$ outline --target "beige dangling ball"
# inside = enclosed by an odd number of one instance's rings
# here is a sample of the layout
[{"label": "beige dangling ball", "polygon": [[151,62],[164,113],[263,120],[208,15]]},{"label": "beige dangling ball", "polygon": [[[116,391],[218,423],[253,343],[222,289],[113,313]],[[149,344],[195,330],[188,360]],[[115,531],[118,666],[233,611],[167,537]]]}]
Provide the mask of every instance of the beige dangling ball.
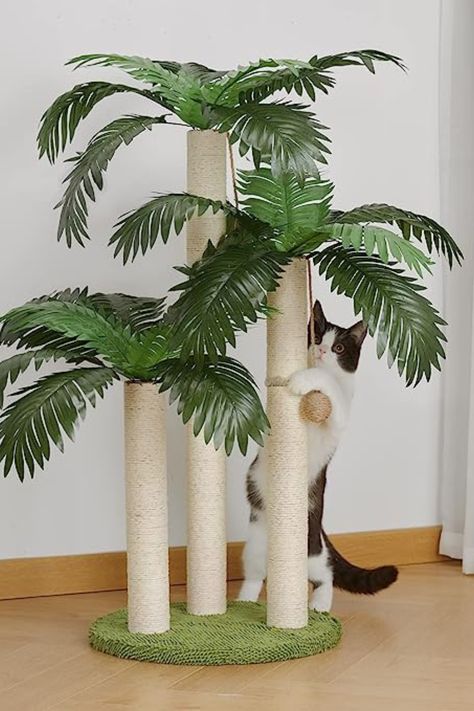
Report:
[{"label": "beige dangling ball", "polygon": [[305,421],[315,424],[321,424],[327,420],[331,414],[332,408],[331,402],[327,396],[321,392],[316,390],[312,390],[301,397],[299,408],[300,417]]}]

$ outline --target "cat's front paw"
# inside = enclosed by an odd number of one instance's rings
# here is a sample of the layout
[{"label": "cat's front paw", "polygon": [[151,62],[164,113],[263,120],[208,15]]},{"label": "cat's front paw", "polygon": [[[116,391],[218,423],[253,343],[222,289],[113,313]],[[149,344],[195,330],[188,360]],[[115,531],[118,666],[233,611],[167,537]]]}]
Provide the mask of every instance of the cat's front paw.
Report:
[{"label": "cat's front paw", "polygon": [[311,391],[319,388],[314,386],[319,377],[315,373],[315,368],[308,368],[296,372],[288,379],[288,388],[290,392],[297,396],[302,396]]}]

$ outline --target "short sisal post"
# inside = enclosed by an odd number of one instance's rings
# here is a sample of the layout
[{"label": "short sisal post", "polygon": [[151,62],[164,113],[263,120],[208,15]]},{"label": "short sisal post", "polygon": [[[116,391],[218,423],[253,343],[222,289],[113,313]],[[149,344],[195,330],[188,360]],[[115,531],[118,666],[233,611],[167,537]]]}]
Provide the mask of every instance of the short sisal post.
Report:
[{"label": "short sisal post", "polygon": [[[188,514],[187,557],[187,608],[189,613],[198,615],[221,614],[226,611],[226,459],[224,449],[216,451],[212,443],[205,444],[202,433],[194,438],[191,422],[188,426]],[[189,193],[225,202],[226,198],[226,135],[209,130],[188,132],[187,172],[187,189]],[[209,209],[203,216],[193,218],[187,225],[187,260],[190,265],[201,257],[209,239],[216,242],[225,230],[225,216],[220,213],[213,215]]]},{"label": "short sisal post", "polygon": [[126,382],[124,388],[125,453],[126,483],[128,598],[128,627],[130,632],[153,633],[167,632],[170,625],[169,596],[167,489],[165,406],[164,396],[159,393],[157,386],[151,383]]},{"label": "short sisal post", "polygon": [[271,426],[271,432],[266,447],[268,505],[267,510],[268,542],[267,587],[267,625],[284,628],[300,628],[306,626],[308,619],[307,559],[307,518],[308,490],[306,426],[299,416],[300,399],[290,393],[284,384],[292,373],[307,366],[307,306],[306,267],[304,259],[295,259],[286,269],[277,291],[269,295],[269,304],[280,312],[267,320],[267,411]]}]

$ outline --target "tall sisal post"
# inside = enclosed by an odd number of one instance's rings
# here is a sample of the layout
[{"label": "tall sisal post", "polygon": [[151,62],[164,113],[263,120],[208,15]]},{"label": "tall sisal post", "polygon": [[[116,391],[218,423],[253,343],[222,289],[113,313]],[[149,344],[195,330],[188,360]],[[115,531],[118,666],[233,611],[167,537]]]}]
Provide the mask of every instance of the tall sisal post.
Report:
[{"label": "tall sisal post", "polygon": [[[194,438],[191,423],[188,427],[188,517],[187,572],[187,608],[189,613],[198,615],[221,614],[226,611],[226,490],[225,484],[226,470],[226,460],[223,448],[216,452],[212,442],[206,446],[202,434]],[[226,135],[209,130],[203,131],[192,131],[188,132],[187,173],[187,189],[189,193],[226,202]],[[201,257],[209,239],[216,242],[225,230],[225,216],[220,213],[213,215],[210,210],[203,215],[192,219],[187,226],[187,260],[189,265]]]},{"label": "tall sisal post", "polygon": [[128,627],[131,632],[158,633],[168,631],[170,624],[169,599],[167,488],[165,405],[164,396],[159,393],[157,386],[151,383],[126,382],[124,396],[126,490],[128,578]]},{"label": "tall sisal post", "polygon": [[297,370],[307,367],[307,308],[306,267],[304,259],[295,259],[286,269],[277,291],[269,295],[269,305],[281,312],[267,320],[267,409],[272,431],[266,444],[268,552],[267,573],[267,625],[284,628],[302,628],[308,623],[307,561],[307,522],[308,488],[306,427],[299,415],[299,399],[287,391],[285,384],[289,376]]}]

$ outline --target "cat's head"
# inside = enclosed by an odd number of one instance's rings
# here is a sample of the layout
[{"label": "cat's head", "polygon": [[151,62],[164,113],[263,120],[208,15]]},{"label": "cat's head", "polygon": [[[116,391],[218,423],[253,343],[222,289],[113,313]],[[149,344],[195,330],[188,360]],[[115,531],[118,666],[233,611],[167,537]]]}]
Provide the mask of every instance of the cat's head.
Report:
[{"label": "cat's head", "polygon": [[[315,336],[315,353],[318,365],[322,365],[334,371],[342,370],[347,373],[353,373],[357,370],[362,344],[367,333],[367,327],[361,320],[348,328],[344,328],[327,321],[320,302],[316,301],[313,308]],[[310,341],[311,335],[308,325],[308,345],[311,345]]]}]

